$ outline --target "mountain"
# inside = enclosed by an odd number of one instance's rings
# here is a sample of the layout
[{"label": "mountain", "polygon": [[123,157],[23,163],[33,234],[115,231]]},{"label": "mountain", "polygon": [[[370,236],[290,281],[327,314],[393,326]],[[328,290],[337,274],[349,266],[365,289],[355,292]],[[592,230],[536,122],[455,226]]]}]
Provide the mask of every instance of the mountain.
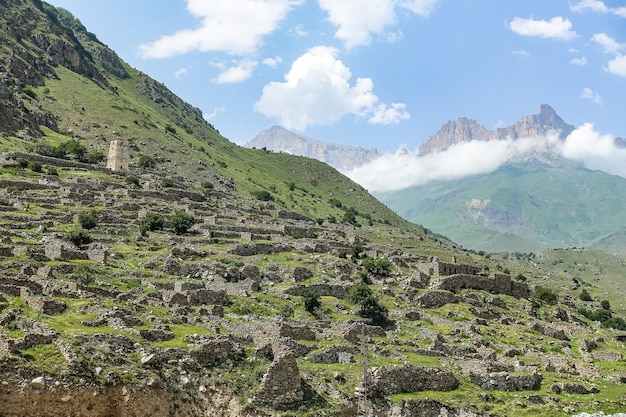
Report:
[{"label": "mountain", "polygon": [[424,155],[433,152],[441,152],[456,144],[475,140],[482,141],[513,139],[545,135],[555,133],[564,138],[576,128],[564,122],[550,105],[542,104],[539,109],[539,114],[521,117],[514,125],[504,128],[499,128],[494,131],[490,131],[475,121],[462,117],[454,121],[449,121],[441,127],[442,128],[419,147],[419,155]]},{"label": "mountain", "polygon": [[155,80],[125,63],[67,11],[36,0],[0,0],[0,115],[0,414],[4,416],[150,417],[356,416],[406,417],[418,415],[499,416],[546,414],[559,417],[593,409],[613,414],[624,409],[626,311],[623,304],[624,259],[584,249],[489,255],[469,251],[402,219],[359,186],[324,163],[309,158],[235,146],[202,118],[201,112]]},{"label": "mountain", "polygon": [[531,252],[547,248],[578,247],[597,247],[612,253],[624,253],[626,230],[626,202],[623,197],[626,190],[626,179],[597,171],[590,171],[564,159],[541,160],[506,164],[492,173],[474,176],[454,181],[438,182],[413,187],[399,191],[379,194],[379,198],[405,218],[428,227],[469,248],[491,252]]},{"label": "mountain", "polygon": [[252,148],[264,149],[312,158],[324,162],[341,171],[346,172],[370,162],[379,156],[378,151],[374,148],[368,150],[361,147],[355,147],[320,141],[305,137],[292,132],[279,126],[274,126],[261,132],[251,141],[246,146]]}]

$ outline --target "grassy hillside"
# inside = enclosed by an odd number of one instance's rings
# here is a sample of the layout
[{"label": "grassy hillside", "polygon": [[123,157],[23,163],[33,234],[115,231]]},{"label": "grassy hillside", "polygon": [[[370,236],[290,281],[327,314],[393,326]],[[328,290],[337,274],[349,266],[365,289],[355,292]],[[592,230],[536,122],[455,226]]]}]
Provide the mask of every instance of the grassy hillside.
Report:
[{"label": "grassy hillside", "polygon": [[558,248],[595,245],[621,253],[621,245],[608,243],[611,236],[614,240],[623,233],[626,218],[622,196],[626,190],[626,180],[598,171],[593,172],[561,159],[541,162],[533,161],[506,165],[492,173],[453,181],[423,185],[396,192],[378,194],[379,198],[405,218],[443,234],[469,248],[494,252],[504,251],[521,252],[540,250],[545,247]]},{"label": "grassy hillside", "polygon": [[[35,1],[11,0],[0,2],[1,70],[11,94],[0,96],[0,111],[7,120],[0,138],[0,375],[0,414],[14,416],[50,415],[101,416],[358,416],[372,408],[380,416],[408,416],[425,409],[448,416],[470,411],[480,416],[563,416],[599,408],[608,413],[624,410],[626,377],[622,285],[626,269],[617,258],[601,258],[592,252],[564,251],[557,253],[495,255],[463,250],[448,240],[405,221],[350,180],[325,164],[305,158],[238,147],[203,120],[199,111],[144,74],[127,66],[68,14]],[[131,161],[128,173],[105,170],[103,156],[115,136],[129,140]],[[451,278],[445,268],[468,272]],[[592,300],[579,299],[584,286]],[[435,272],[435,261],[443,261],[441,274]]]}]

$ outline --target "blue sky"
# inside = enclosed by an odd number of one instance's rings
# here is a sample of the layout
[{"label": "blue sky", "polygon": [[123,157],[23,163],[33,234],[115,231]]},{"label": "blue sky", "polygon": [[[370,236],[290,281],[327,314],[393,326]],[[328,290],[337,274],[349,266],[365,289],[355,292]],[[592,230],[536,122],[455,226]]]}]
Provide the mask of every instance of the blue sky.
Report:
[{"label": "blue sky", "polygon": [[447,121],[466,115],[490,129],[513,124],[519,117],[536,113],[541,103],[551,104],[564,120],[578,127],[586,123],[595,124],[593,133],[626,137],[626,2],[601,0],[272,0],[132,0],[48,0],[52,4],[69,10],[128,63],[168,86],[177,95],[202,110],[209,121],[233,142],[243,144],[274,123],[315,139],[376,149],[392,154],[402,145],[413,151]]}]

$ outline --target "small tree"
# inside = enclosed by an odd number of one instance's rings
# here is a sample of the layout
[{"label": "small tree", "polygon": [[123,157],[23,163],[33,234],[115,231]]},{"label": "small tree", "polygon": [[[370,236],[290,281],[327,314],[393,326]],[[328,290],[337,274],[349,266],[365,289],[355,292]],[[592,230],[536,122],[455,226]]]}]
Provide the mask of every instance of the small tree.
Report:
[{"label": "small tree", "polygon": [[321,306],[320,296],[316,291],[306,288],[301,291],[300,295],[302,296],[305,308],[305,310],[311,314],[315,314],[316,310]]},{"label": "small tree", "polygon": [[552,305],[556,304],[558,300],[558,297],[556,293],[550,289],[542,287],[538,287],[532,297],[536,300]]},{"label": "small tree", "polygon": [[88,232],[82,229],[73,229],[65,234],[64,239],[74,244],[79,247],[83,245],[91,243],[93,239],[91,237]]},{"label": "small tree", "polygon": [[388,309],[380,304],[373,296],[369,296],[363,300],[360,307],[359,314],[361,317],[370,319],[370,323],[377,326],[386,327],[390,326],[393,322],[389,318],[388,313]]},{"label": "small tree", "polygon": [[590,294],[587,290],[588,289],[583,289],[579,296],[579,299],[583,301],[591,301],[593,300]]},{"label": "small tree", "polygon": [[176,234],[182,234],[187,232],[189,228],[191,228],[195,222],[194,216],[190,214],[183,211],[176,211],[172,219],[172,223],[174,230]]},{"label": "small tree", "polygon": [[601,303],[601,307],[605,310],[611,310],[610,302],[607,300],[602,300]]},{"label": "small tree", "polygon": [[355,304],[360,304],[369,297],[371,297],[373,294],[372,290],[368,286],[364,284],[356,284],[350,289],[348,297],[349,301]]},{"label": "small tree", "polygon": [[162,216],[157,213],[149,212],[141,219],[140,224],[140,232],[144,237],[149,231],[162,230],[164,226],[164,220]]},{"label": "small tree", "polygon": [[90,210],[92,211],[82,213],[78,215],[78,220],[81,226],[85,229],[89,230],[95,228],[97,225],[97,216],[95,210]]}]

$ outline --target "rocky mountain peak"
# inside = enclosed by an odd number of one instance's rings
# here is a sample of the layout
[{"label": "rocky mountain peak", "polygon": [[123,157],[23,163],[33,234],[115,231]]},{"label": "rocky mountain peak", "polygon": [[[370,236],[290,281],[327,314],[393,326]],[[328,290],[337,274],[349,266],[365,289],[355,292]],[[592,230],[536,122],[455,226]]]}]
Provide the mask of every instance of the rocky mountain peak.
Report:
[{"label": "rocky mountain peak", "polygon": [[263,148],[273,151],[308,157],[319,160],[328,164],[341,171],[345,172],[369,162],[379,156],[376,148],[368,149],[320,141],[303,136],[290,131],[280,126],[273,126],[258,134],[254,139],[247,144],[246,147]]},{"label": "rocky mountain peak", "polygon": [[541,104],[538,114],[521,117],[514,125],[490,131],[474,120],[462,117],[454,121],[449,121],[441,127],[439,131],[430,137],[427,142],[421,145],[418,154],[423,155],[434,152],[443,151],[456,144],[476,140],[481,140],[485,141],[494,140],[514,139],[542,135],[557,132],[562,139],[573,131],[575,127],[566,123],[549,104]]}]

